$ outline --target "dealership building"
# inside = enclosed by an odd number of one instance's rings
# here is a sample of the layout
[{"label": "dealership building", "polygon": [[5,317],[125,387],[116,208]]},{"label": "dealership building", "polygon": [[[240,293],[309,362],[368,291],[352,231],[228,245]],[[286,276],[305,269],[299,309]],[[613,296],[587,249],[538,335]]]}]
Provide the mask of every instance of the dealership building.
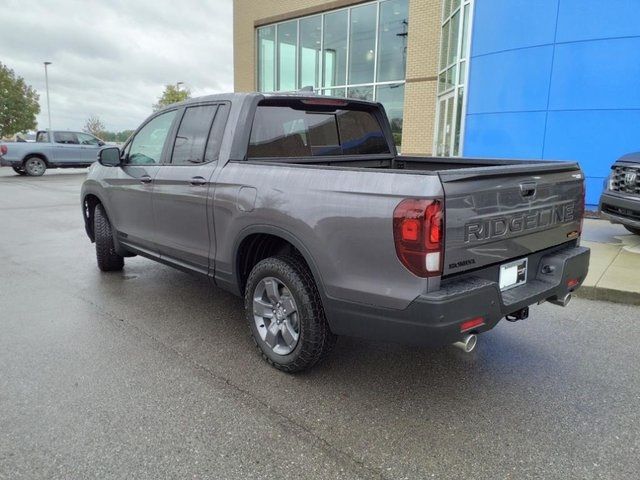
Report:
[{"label": "dealership building", "polygon": [[380,101],[385,106],[399,149],[406,154],[579,160],[587,176],[587,204],[596,205],[612,161],[626,153],[640,150],[640,0],[381,0],[234,0],[234,70],[236,91],[291,91],[310,86],[319,94]]}]

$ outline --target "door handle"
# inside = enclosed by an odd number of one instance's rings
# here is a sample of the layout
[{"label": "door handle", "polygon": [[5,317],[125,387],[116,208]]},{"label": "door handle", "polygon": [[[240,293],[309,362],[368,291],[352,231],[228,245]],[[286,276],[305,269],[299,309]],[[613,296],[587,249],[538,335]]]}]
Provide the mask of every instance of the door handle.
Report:
[{"label": "door handle", "polygon": [[144,175],[139,178],[140,182],[144,184],[148,184],[152,182],[152,178],[148,175]]},{"label": "door handle", "polygon": [[196,186],[201,186],[206,184],[207,183],[206,179],[200,176],[195,176],[197,177],[192,177],[190,180],[191,185]]}]

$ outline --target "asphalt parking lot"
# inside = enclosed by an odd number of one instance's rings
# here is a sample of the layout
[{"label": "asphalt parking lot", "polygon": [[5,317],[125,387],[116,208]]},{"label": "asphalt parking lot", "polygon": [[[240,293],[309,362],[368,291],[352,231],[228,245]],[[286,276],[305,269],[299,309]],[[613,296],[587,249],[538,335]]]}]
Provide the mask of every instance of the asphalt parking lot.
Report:
[{"label": "asphalt parking lot", "polygon": [[84,234],[79,204],[79,190],[84,171],[52,171],[39,178],[19,177],[7,168],[0,169],[0,479],[102,478],[416,478],[604,478],[637,478],[640,462],[640,307],[576,299],[566,309],[546,304],[534,307],[530,319],[513,324],[504,322],[480,338],[478,348],[469,356],[452,347],[430,350],[341,338],[329,360],[309,373],[293,376],[273,370],[255,353],[244,322],[241,301],[197,278],[139,257],[127,259],[124,272],[101,274],[96,267],[93,247]]}]

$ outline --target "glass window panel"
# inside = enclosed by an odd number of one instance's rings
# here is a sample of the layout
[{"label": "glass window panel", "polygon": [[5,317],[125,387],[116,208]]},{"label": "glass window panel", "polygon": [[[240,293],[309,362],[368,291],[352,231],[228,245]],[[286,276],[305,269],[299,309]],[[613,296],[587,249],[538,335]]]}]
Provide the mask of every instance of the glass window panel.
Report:
[{"label": "glass window panel", "polygon": [[344,97],[346,96],[346,92],[344,87],[340,87],[342,88],[337,88],[327,89],[323,90],[322,94],[324,95],[331,96],[340,97]]},{"label": "glass window panel", "polygon": [[442,33],[440,59],[440,70],[444,69],[447,65],[448,52],[449,42],[449,36],[450,20],[442,27]]},{"label": "glass window panel", "polygon": [[444,145],[443,147],[445,155],[450,156],[451,154],[451,140],[453,114],[453,101],[454,97],[452,96],[447,99],[447,108],[445,120],[444,133]]},{"label": "glass window panel", "polygon": [[349,84],[356,84],[374,82],[374,66],[376,23],[376,16],[377,4],[370,4],[351,9],[350,37],[349,46]]},{"label": "glass window panel", "polygon": [[190,165],[204,163],[204,151],[211,125],[217,109],[217,105],[209,105],[207,106],[191,107],[187,108],[181,121],[174,143],[172,158],[171,162],[176,165]]},{"label": "glass window panel", "polygon": [[299,61],[300,70],[298,86],[300,88],[307,86],[319,87],[320,73],[321,47],[321,16],[317,16],[301,19],[299,23],[300,33],[300,38]]},{"label": "glass window panel", "polygon": [[400,146],[402,141],[403,112],[404,100],[404,92],[405,88],[404,84],[394,84],[390,85],[381,85],[376,88],[376,100],[383,104],[387,115],[389,119],[394,140],[396,146]]},{"label": "glass window panel", "polygon": [[378,121],[370,112],[341,109],[331,112],[318,112],[293,109],[286,106],[258,106],[253,123],[248,150],[248,158],[275,157],[295,157],[333,155],[389,153],[389,149],[383,132]]},{"label": "glass window panel", "polygon": [[125,163],[133,165],[159,164],[165,141],[168,134],[177,111],[172,109],[171,111],[156,116],[140,129],[129,145]]},{"label": "glass window panel", "polygon": [[373,101],[373,86],[363,86],[359,87],[352,87],[348,88],[347,96],[350,98],[367,101]]},{"label": "glass window panel", "polygon": [[462,111],[464,92],[463,88],[458,89],[456,112],[455,130],[454,137],[454,142],[452,155],[456,156],[460,156],[460,143],[461,129],[462,115]]},{"label": "glass window panel", "polygon": [[460,27],[459,22],[460,16],[460,12],[457,12],[451,19],[449,48],[448,59],[447,65],[449,65],[457,61],[458,57],[458,45],[459,29]]},{"label": "glass window panel", "polygon": [[468,4],[464,6],[464,11],[463,24],[461,54],[461,58],[466,58],[467,52],[468,31],[469,13],[470,5]]},{"label": "glass window panel", "polygon": [[379,20],[377,74],[377,82],[397,80],[403,80],[405,76],[406,62],[406,52],[408,25],[408,9],[407,0],[390,0],[380,4]]},{"label": "glass window panel", "polygon": [[283,23],[278,25],[277,32],[278,64],[278,90],[283,91],[291,91],[296,89],[296,61],[297,25],[297,21]]},{"label": "glass window panel", "polygon": [[447,18],[450,14],[451,10],[451,5],[452,1],[450,0],[444,0],[443,15],[443,20]]},{"label": "glass window panel", "polygon": [[348,18],[348,10],[342,10],[337,12],[329,13],[324,15],[324,61],[323,86],[329,86],[342,85],[346,84],[346,68],[347,46]]},{"label": "glass window panel", "polygon": [[466,70],[466,62],[464,61],[459,63],[460,67],[458,78],[458,83],[460,84],[464,84],[465,80]]},{"label": "glass window panel", "polygon": [[262,92],[269,92],[275,90],[275,26],[271,26],[258,29],[258,90]]},{"label": "glass window panel", "polygon": [[452,0],[451,11],[455,11],[460,5],[461,1],[459,0]]},{"label": "glass window panel", "polygon": [[438,91],[441,92],[445,90],[446,88],[446,73],[442,73],[439,75],[438,86]]}]

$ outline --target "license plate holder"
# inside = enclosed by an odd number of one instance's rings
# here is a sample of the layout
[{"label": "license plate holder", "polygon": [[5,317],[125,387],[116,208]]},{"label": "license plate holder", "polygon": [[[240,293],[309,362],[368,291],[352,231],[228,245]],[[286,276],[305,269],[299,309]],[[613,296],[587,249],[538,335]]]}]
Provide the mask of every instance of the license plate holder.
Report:
[{"label": "license plate holder", "polygon": [[526,283],[527,273],[528,259],[524,258],[500,266],[499,283],[501,291],[504,291],[521,285]]}]

